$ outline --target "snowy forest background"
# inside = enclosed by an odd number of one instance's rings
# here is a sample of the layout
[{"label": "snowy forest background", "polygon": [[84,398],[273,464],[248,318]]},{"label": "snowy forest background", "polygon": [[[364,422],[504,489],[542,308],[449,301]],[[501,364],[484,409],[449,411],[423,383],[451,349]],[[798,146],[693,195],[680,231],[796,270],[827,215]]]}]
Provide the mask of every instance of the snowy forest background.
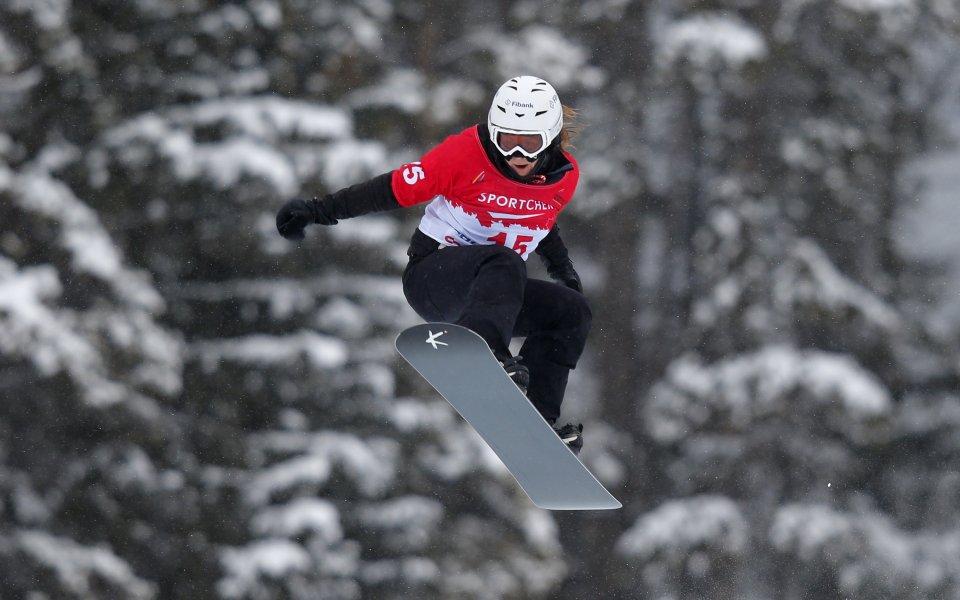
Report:
[{"label": "snowy forest background", "polygon": [[[434,0],[130,0],[0,0],[0,598],[331,599],[707,598],[865,600],[960,598],[960,209],[960,6],[953,0],[630,0],[442,2]],[[394,335],[419,320],[404,303],[398,279],[420,210],[410,209],[313,228],[299,245],[276,235],[275,210],[293,195],[320,195],[412,161],[445,136],[483,119],[496,85],[518,73],[549,79],[587,125],[575,152],[583,169],[582,187],[560,223],[595,310],[595,329],[564,406],[565,418],[586,423],[583,459],[625,505],[619,512],[548,513],[532,506],[497,460],[393,351]]]}]

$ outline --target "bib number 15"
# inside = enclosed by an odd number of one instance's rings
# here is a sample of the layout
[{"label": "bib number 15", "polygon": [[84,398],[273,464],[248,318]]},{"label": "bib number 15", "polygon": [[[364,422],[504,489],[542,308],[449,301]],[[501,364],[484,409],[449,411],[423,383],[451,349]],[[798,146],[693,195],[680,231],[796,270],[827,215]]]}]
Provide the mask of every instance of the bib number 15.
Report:
[{"label": "bib number 15", "polygon": [[487,239],[498,245],[509,247],[522,256],[526,255],[528,251],[528,245],[534,238],[530,236],[515,234],[508,235],[505,231]]}]

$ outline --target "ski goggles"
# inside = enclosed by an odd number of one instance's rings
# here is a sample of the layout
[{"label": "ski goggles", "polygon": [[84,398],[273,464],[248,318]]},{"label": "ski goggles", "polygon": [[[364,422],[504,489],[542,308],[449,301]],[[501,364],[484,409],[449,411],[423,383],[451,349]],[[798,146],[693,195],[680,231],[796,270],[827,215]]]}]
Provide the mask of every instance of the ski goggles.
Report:
[{"label": "ski goggles", "polygon": [[494,126],[491,131],[491,138],[498,151],[506,157],[518,152],[534,161],[548,146],[548,140],[545,132],[520,132],[502,129]]}]

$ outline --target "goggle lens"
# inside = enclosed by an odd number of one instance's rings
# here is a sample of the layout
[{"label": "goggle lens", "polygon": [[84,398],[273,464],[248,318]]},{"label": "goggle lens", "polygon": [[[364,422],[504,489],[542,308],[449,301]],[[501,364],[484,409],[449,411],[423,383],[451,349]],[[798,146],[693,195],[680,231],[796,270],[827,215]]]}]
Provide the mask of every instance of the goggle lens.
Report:
[{"label": "goggle lens", "polygon": [[498,132],[496,139],[497,146],[506,156],[518,148],[522,150],[525,154],[533,156],[539,154],[545,147],[543,136],[536,134]]}]

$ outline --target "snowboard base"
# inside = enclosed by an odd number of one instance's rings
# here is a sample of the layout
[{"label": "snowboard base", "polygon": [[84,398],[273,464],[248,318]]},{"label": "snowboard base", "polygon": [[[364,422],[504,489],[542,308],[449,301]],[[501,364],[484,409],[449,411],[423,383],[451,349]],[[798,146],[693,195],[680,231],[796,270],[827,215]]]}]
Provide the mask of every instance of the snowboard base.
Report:
[{"label": "snowboard base", "polygon": [[402,357],[431,384],[477,432],[504,464],[533,503],[539,507],[552,510],[596,510],[621,508],[621,503],[613,497],[562,441],[501,367],[484,340],[471,330],[450,323],[427,323],[408,328],[397,336],[396,347]]}]

